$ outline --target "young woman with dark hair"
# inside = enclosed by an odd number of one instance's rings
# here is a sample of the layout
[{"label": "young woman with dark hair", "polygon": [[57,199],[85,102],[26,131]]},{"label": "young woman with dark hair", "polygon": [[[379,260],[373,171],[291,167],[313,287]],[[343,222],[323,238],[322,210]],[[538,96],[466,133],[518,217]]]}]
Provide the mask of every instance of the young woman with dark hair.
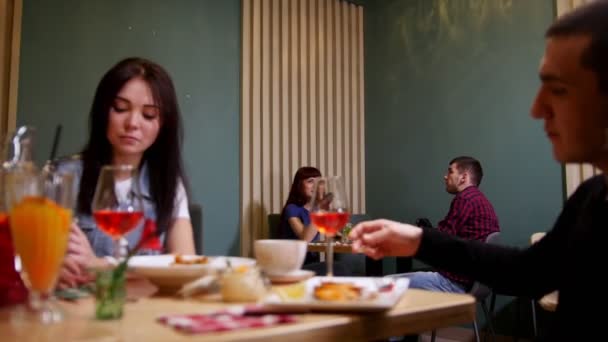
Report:
[{"label": "young woman with dark hair", "polygon": [[80,182],[75,215],[78,226],[73,227],[65,263],[60,282],[64,286],[75,286],[85,275],[84,269],[102,258],[113,254],[113,244],[111,238],[97,228],[91,212],[91,205],[100,171],[103,165],[129,164],[139,167],[139,181],[147,224],[141,225],[125,237],[132,248],[139,240],[145,227],[150,228],[150,222],[155,222],[155,228],[160,241],[156,248],[141,250],[146,254],[155,254],[164,252],[190,254],[194,253],[193,233],[188,210],[187,181],[181,156],[183,132],[177,98],[173,83],[167,72],[158,64],[142,58],[129,58],[119,62],[104,75],[97,88],[90,113],[89,124],[89,140],[80,155],[57,161],[57,170],[75,173]]}]

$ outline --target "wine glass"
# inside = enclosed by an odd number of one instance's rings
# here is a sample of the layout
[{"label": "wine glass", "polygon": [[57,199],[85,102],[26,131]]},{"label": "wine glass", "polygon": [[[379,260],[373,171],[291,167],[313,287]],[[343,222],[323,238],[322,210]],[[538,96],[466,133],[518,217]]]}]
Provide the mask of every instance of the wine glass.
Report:
[{"label": "wine glass", "polygon": [[121,242],[125,235],[137,227],[141,222],[144,216],[141,195],[139,189],[138,172],[137,168],[131,165],[105,165],[100,171],[98,180],[92,205],[93,216],[99,228],[104,232],[111,237],[114,242],[114,256],[117,260],[121,260],[126,257]]},{"label": "wine glass", "polygon": [[338,176],[333,176],[329,177],[318,178],[315,183],[310,213],[311,222],[315,225],[320,232],[325,235],[327,243],[326,251],[327,277],[333,276],[333,238],[346,224],[349,220],[350,216],[348,202],[342,177]]},{"label": "wine glass", "polygon": [[6,183],[5,197],[10,208],[9,213],[10,226],[15,252],[20,257],[21,265],[21,276],[29,291],[29,312],[33,314],[36,321],[44,323],[54,323],[62,320],[62,312],[54,305],[52,293],[65,256],[72,219],[72,210],[74,203],[74,176],[70,174],[61,174],[47,170],[40,172],[33,169],[24,168],[6,174]]}]

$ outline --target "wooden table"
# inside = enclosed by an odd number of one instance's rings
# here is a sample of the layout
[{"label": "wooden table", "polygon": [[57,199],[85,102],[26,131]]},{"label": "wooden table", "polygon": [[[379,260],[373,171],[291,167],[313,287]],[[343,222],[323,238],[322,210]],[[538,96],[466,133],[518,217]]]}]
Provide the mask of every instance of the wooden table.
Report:
[{"label": "wooden table", "polygon": [[66,313],[66,319],[61,323],[47,326],[10,319],[11,312],[7,309],[0,310],[0,332],[2,332],[2,341],[71,341],[75,340],[94,341],[135,341],[139,342],[160,341],[223,341],[236,340],[259,341],[323,341],[340,339],[357,340],[372,340],[427,331],[447,326],[471,322],[475,314],[475,300],[472,296],[410,289],[394,309],[385,313],[377,314],[326,314],[318,313],[300,314],[296,323],[267,328],[260,328],[220,333],[193,335],[185,335],[156,322],[156,318],[163,314],[188,313],[200,313],[225,308],[227,304],[179,300],[172,298],[160,297],[146,298],[126,305],[125,314],[122,320],[105,322],[93,320],[94,303],[92,299],[85,299],[74,303],[62,302],[61,305]]},{"label": "wooden table", "polygon": [[[366,256],[365,261],[366,276],[383,276],[383,260],[375,260]],[[353,253],[352,249],[352,245],[349,243],[334,242],[334,246],[333,247],[334,253]],[[309,242],[308,245],[308,252],[317,252],[326,253],[326,242]]]},{"label": "wooden table", "polygon": [[[343,243],[339,242],[335,242],[333,248],[334,253],[353,253],[351,244]],[[311,242],[309,243],[308,244],[308,248],[307,248],[309,252],[326,252],[326,242]]]}]

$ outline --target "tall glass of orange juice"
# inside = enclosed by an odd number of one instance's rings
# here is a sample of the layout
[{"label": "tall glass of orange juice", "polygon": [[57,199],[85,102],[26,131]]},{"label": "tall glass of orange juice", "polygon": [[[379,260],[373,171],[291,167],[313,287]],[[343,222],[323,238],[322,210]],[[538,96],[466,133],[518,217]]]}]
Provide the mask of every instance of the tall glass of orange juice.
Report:
[{"label": "tall glass of orange juice", "polygon": [[29,297],[29,307],[36,316],[38,320],[44,323],[52,323],[62,320],[61,312],[52,304],[51,297],[66,251],[72,218],[72,211],[74,196],[74,185],[73,176],[68,174],[59,174],[49,171],[31,173],[27,172],[19,172],[9,173],[5,181],[6,189],[5,197],[10,208],[9,213],[10,225],[15,251],[21,259],[23,280],[30,292]]}]

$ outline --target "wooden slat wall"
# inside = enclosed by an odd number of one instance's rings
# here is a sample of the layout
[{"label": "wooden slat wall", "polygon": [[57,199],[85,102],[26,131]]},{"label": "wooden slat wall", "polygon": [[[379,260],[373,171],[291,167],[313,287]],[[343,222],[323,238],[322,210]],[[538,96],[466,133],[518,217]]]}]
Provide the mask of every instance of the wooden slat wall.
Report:
[{"label": "wooden slat wall", "polygon": [[[569,197],[583,181],[602,172],[589,164],[567,164],[565,167],[565,172],[566,196]],[[560,16],[578,6],[594,1],[595,0],[556,0],[557,16]]]},{"label": "wooden slat wall", "polygon": [[243,0],[242,100],[241,197],[242,255],[250,255],[252,240],[267,236],[267,214],[280,212],[288,194],[293,176],[300,166],[317,166],[324,175],[340,175],[344,177],[353,213],[365,213],[365,188],[363,54],[363,8],[340,0]]},{"label": "wooden slat wall", "polygon": [[19,59],[22,3],[22,0],[0,0],[0,137],[5,137],[7,132],[15,128],[17,105],[17,98]]}]

